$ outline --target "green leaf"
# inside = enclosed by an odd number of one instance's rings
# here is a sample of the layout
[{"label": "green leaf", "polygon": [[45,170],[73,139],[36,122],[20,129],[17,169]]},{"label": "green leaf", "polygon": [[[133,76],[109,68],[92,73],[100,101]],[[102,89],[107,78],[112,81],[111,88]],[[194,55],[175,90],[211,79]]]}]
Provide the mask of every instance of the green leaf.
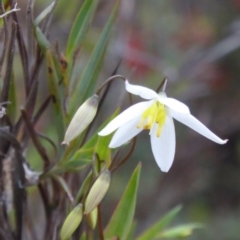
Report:
[{"label": "green leaf", "polygon": [[[95,145],[95,147],[94,151],[98,154],[99,158],[107,163],[107,167],[110,165],[111,161],[111,149],[108,147],[112,138],[113,134],[110,134],[106,136],[98,136],[98,139]],[[108,123],[119,114],[119,109],[117,109],[113,115],[108,119],[107,120],[98,130],[98,132],[106,126],[107,124]]]},{"label": "green leaf", "polygon": [[35,18],[34,25],[37,26],[38,26],[41,21],[51,12],[55,4],[55,1],[52,3],[40,13],[36,19]]},{"label": "green leaf", "polygon": [[[97,77],[93,78],[95,72],[97,67],[99,66],[99,60],[103,57],[102,55],[105,50],[110,34],[112,26],[114,22],[119,4],[119,0],[113,10],[105,26],[93,51],[89,61],[86,67],[83,72],[83,74],[78,85],[77,84],[76,89],[73,93],[73,98],[72,96],[70,107],[73,108],[75,102],[81,103],[85,101],[84,100],[92,94],[92,93],[88,91],[91,86],[95,86],[96,81]],[[72,110],[69,112],[73,112],[73,109]]]},{"label": "green leaf", "polygon": [[151,227],[148,229],[137,238],[137,240],[146,240],[153,239],[166,227],[167,227],[176,216],[182,208],[181,206],[178,206],[176,207],[170,211],[164,216],[156,223]]},{"label": "green leaf", "polygon": [[39,27],[36,27],[34,32],[35,34],[36,39],[41,49],[44,53],[49,49],[50,45],[49,41],[47,39]]},{"label": "green leaf", "polygon": [[76,197],[75,198],[75,203],[79,202],[80,200],[80,198],[84,198],[87,196],[85,196],[89,189],[90,185],[92,181],[92,172],[90,172],[85,178],[80,188],[77,193]]},{"label": "green leaf", "polygon": [[52,175],[57,175],[68,172],[78,172],[91,163],[88,159],[80,159],[79,161],[75,161],[69,162],[68,161],[60,162],[53,168],[47,173],[47,175],[51,174]]},{"label": "green leaf", "polygon": [[112,138],[113,133],[103,137],[101,136],[98,137],[98,140],[95,147],[95,151],[98,155],[100,159],[101,160],[105,161],[107,164],[107,168],[110,164],[111,160],[111,149],[108,147]]},{"label": "green leaf", "polygon": [[190,236],[192,234],[193,230],[202,228],[205,227],[201,224],[197,223],[193,223],[189,224],[185,224],[170,228],[165,230],[160,234],[157,237],[157,239],[168,238],[184,238]]},{"label": "green leaf", "polygon": [[133,173],[126,189],[120,201],[109,222],[104,232],[104,235],[105,239],[110,238],[116,236],[120,239],[123,240],[127,239],[129,233],[131,229],[131,227],[133,223],[134,214],[135,210],[137,193],[138,186],[141,167],[141,163],[139,163]]},{"label": "green leaf", "polygon": [[66,56],[70,62],[73,57],[75,51],[80,47],[85,37],[86,33],[91,21],[96,9],[98,2],[98,0],[86,0],[80,10],[73,24],[68,40],[66,52]]},{"label": "green leaf", "polygon": [[134,236],[137,225],[136,221],[133,221],[131,228],[127,236],[126,240],[130,240],[134,239]]},{"label": "green leaf", "polygon": [[56,124],[59,141],[60,143],[63,139],[64,135],[65,124],[64,120],[66,120],[66,119],[63,108],[63,100],[60,92],[59,85],[59,75],[57,66],[54,63],[54,57],[49,49],[46,51],[47,71],[49,90],[53,100],[53,107],[55,112],[54,116],[56,117],[55,125]]}]

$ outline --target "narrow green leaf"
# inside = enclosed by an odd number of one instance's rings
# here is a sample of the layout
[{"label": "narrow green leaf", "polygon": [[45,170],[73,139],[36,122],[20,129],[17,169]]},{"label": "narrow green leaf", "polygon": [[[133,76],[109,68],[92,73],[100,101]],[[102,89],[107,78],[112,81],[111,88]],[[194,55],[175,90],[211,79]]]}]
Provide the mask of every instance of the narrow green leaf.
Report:
[{"label": "narrow green leaf", "polygon": [[[102,137],[104,136],[98,136],[98,139],[96,144],[95,147],[94,151],[98,154],[99,158],[107,163],[107,168],[110,165],[111,161],[111,149],[108,147],[112,138],[113,134],[109,134],[109,135]],[[119,112],[119,109],[117,109],[113,115],[107,120],[107,123],[111,121],[112,119],[116,117]],[[101,129],[105,126],[102,126],[98,129]],[[104,124],[106,127],[105,123]]]},{"label": "narrow green leaf", "polygon": [[58,164],[48,172],[47,171],[47,175],[59,175],[68,172],[78,172],[80,171],[88,165],[92,163],[87,159],[80,159],[77,161],[70,162],[66,161],[62,162]]},{"label": "narrow green leaf", "polygon": [[100,159],[101,160],[105,161],[107,164],[107,168],[110,164],[111,160],[111,149],[108,147],[112,138],[112,135],[114,134],[110,134],[107,136],[103,136],[105,137],[100,136],[99,135],[98,140],[95,147],[95,151],[98,155]]},{"label": "narrow green leaf", "polygon": [[182,208],[181,206],[176,206],[175,208],[170,211],[164,216],[156,223],[151,227],[148,229],[137,238],[137,240],[146,240],[153,239],[166,227],[167,227],[176,216]]},{"label": "narrow green leaf", "polygon": [[35,19],[34,24],[36,26],[38,26],[41,21],[51,12],[55,4],[55,1],[53,2],[39,14],[37,18]]},{"label": "narrow green leaf", "polygon": [[170,228],[165,230],[160,234],[157,237],[157,239],[168,238],[175,238],[173,239],[180,238],[185,238],[191,235],[193,231],[193,230],[202,228],[205,227],[201,224],[197,223],[192,223],[190,224],[185,224]]},{"label": "narrow green leaf", "polygon": [[131,228],[127,236],[126,240],[130,240],[134,239],[134,236],[137,225],[137,222],[135,221],[133,221]]},{"label": "narrow green leaf", "polygon": [[92,179],[92,170],[85,178],[80,188],[77,193],[76,197],[75,198],[75,203],[79,202],[82,197],[84,198],[89,189]]},{"label": "narrow green leaf", "polygon": [[[105,26],[93,51],[89,61],[86,67],[83,72],[83,74],[78,85],[77,84],[76,89],[73,93],[73,98],[72,96],[70,107],[74,107],[74,103],[78,102],[82,103],[88,97],[89,97],[86,93],[86,91],[89,95],[88,87],[91,85],[95,86],[95,82],[92,80],[96,69],[99,64],[99,59],[101,59],[109,38],[112,26],[114,22],[119,4],[119,0],[113,10]],[[95,77],[94,81],[98,78]]]},{"label": "narrow green leaf", "polygon": [[92,19],[96,9],[98,2],[98,0],[86,0],[80,9],[80,10],[72,26],[68,40],[66,52],[66,55],[69,61],[73,56],[75,50],[76,51],[81,45],[85,37],[87,31]]},{"label": "narrow green leaf", "polygon": [[105,239],[110,238],[116,236],[121,240],[125,240],[130,232],[133,221],[136,203],[137,192],[140,173],[141,168],[141,164],[138,164],[132,175],[127,187],[120,201],[109,222],[104,232]]},{"label": "narrow green leaf", "polygon": [[[93,146],[92,148],[86,148],[84,147],[74,153],[73,157],[68,160],[68,162],[78,162],[80,159],[80,161],[84,159],[91,162],[92,157],[94,150]],[[95,138],[91,139],[94,140],[95,143]]]},{"label": "narrow green leaf", "polygon": [[55,64],[54,63],[52,54],[49,49],[46,52],[47,70],[48,82],[50,94],[52,95],[53,103],[53,107],[55,112],[54,116],[56,117],[56,122],[55,122],[59,139],[59,142],[62,142],[64,136],[65,122],[64,124],[65,117],[63,107],[63,101],[61,96],[59,87],[58,82],[59,84],[59,79]]},{"label": "narrow green leaf", "polygon": [[93,73],[91,80],[90,78],[89,81],[91,84],[89,84],[87,89],[86,90],[84,94],[86,95],[84,96],[88,96],[92,94],[90,93],[93,93],[96,87],[96,83],[104,61],[105,54],[107,47],[107,45],[106,45],[104,50],[101,55],[98,59],[96,63],[96,67],[94,71],[94,75]]},{"label": "narrow green leaf", "polygon": [[70,189],[67,183],[63,177],[59,176],[55,176],[53,177],[57,180],[55,181],[58,181],[63,190],[65,191],[70,201],[73,202],[74,200]]},{"label": "narrow green leaf", "polygon": [[46,52],[48,48],[49,50],[50,44],[49,42],[39,27],[36,27],[35,29],[35,33],[36,39],[42,51],[45,53],[45,50]]}]

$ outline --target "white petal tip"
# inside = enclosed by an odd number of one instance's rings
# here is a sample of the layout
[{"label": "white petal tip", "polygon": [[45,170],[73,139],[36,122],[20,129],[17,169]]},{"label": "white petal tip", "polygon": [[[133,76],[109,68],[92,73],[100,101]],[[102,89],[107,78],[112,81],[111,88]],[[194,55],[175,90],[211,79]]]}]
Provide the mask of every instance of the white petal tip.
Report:
[{"label": "white petal tip", "polygon": [[108,135],[103,132],[105,131],[102,131],[98,132],[98,135],[100,136],[104,136]]},{"label": "white petal tip", "polygon": [[161,171],[166,173],[170,170],[169,169],[165,170],[167,169],[161,169]]},{"label": "white petal tip", "polygon": [[224,141],[223,139],[221,143],[218,144],[225,144],[230,140],[226,139]]},{"label": "white petal tip", "polygon": [[112,144],[111,144],[107,147],[112,148],[117,148]]}]

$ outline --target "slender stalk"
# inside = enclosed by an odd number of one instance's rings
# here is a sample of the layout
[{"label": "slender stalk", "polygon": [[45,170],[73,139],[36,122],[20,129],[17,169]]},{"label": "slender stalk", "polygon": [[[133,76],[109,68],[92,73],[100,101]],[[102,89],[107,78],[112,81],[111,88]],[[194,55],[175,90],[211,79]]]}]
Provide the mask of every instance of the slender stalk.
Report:
[{"label": "slender stalk", "polygon": [[16,28],[16,24],[14,21],[12,24],[12,28],[10,40],[8,52],[7,59],[7,65],[6,74],[4,79],[4,83],[1,98],[1,102],[4,102],[8,100],[10,85],[12,70],[14,55],[15,50],[15,46],[14,41],[15,43]]},{"label": "slender stalk", "polygon": [[117,78],[121,79],[125,81],[126,81],[126,78],[121,75],[116,75],[112,76],[105,81],[98,89],[96,93],[98,96],[100,94],[104,86],[108,84],[113,80]]},{"label": "slender stalk", "polygon": [[[7,22],[5,18],[3,18],[3,23],[4,35],[4,39],[2,53],[0,57],[0,73],[1,75],[1,71],[3,64],[7,48],[8,38],[8,33]],[[4,7],[2,1],[2,0],[0,2],[0,13],[3,13],[4,11]]]},{"label": "slender stalk", "polygon": [[[19,23],[18,18],[16,12],[14,12],[12,13],[13,19],[17,25],[17,38],[20,54],[22,62],[24,75],[25,83],[25,87],[26,95],[28,95],[30,89],[29,82],[29,71],[28,56],[25,44],[23,38],[22,34],[21,29],[18,23]],[[10,3],[13,9],[14,6],[14,0],[10,0]]]},{"label": "slender stalk", "polygon": [[132,154],[134,150],[136,143],[136,137],[134,137],[132,141],[132,145],[128,153],[127,154],[116,166],[111,168],[110,171],[113,173],[115,171],[127,161]]},{"label": "slender stalk", "polygon": [[42,145],[38,138],[38,137],[31,122],[28,117],[26,111],[23,109],[21,109],[22,116],[26,126],[35,146],[38,151],[44,162],[44,169],[47,169],[50,164],[50,160],[47,155],[45,149]]},{"label": "slender stalk", "polygon": [[46,109],[51,101],[52,98],[50,94],[44,101],[38,110],[33,118],[33,123],[34,127],[35,125],[38,121],[40,117],[41,117],[43,113]]},{"label": "slender stalk", "polygon": [[30,68],[31,68],[33,57],[33,25],[33,8],[34,0],[28,0],[27,9],[27,15],[26,13],[27,22],[26,20],[27,26],[27,39],[28,47],[27,45],[29,57],[29,62]]},{"label": "slender stalk", "polygon": [[101,204],[99,204],[97,208],[98,210],[98,217],[97,215],[98,221],[98,226],[99,238],[100,240],[104,240],[103,230],[102,219],[101,208]]}]

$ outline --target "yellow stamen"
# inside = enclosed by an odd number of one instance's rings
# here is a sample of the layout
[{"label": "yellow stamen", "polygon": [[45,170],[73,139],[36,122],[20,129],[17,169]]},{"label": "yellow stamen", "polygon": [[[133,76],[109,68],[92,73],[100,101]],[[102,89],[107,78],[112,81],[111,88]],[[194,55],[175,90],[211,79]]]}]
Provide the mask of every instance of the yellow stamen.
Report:
[{"label": "yellow stamen", "polygon": [[142,128],[151,130],[154,125],[154,123],[157,123],[158,125],[156,136],[159,137],[161,133],[163,125],[164,125],[166,117],[166,111],[163,104],[162,104],[157,101],[147,109],[143,112],[142,117],[138,125],[137,124],[137,128],[139,128],[144,127]]}]

